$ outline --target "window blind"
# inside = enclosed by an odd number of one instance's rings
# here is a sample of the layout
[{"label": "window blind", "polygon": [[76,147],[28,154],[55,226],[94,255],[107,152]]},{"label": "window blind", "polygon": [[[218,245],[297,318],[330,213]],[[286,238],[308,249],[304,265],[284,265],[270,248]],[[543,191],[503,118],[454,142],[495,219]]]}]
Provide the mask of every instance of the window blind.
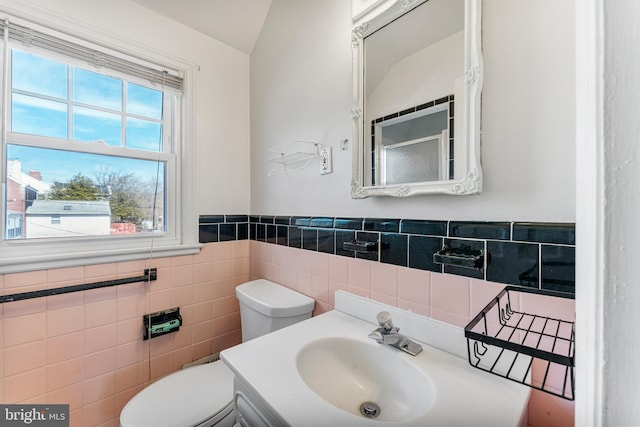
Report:
[{"label": "window blind", "polygon": [[148,61],[140,60],[140,62],[111,54],[102,50],[70,41],[63,38],[28,27],[4,20],[0,20],[0,36],[4,37],[7,32],[9,40],[20,42],[27,46],[32,46],[67,56],[87,63],[97,67],[107,69],[146,80],[154,84],[161,84],[167,88],[182,91],[183,80],[176,71],[165,69],[159,64],[157,68],[141,63]]}]

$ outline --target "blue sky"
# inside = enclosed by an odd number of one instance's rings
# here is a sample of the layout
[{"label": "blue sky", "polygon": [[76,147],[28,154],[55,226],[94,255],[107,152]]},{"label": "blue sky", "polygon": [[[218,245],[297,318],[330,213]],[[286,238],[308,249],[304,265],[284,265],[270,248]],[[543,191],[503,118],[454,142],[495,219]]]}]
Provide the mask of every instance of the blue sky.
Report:
[{"label": "blue sky", "polygon": [[[31,134],[78,141],[99,142],[114,146],[123,146],[123,126],[127,148],[131,148],[159,152],[162,141],[160,120],[162,116],[162,92],[136,84],[126,83],[119,79],[76,67],[68,68],[66,64],[16,50],[12,50],[12,113],[11,124],[13,132]],[[65,182],[72,176],[79,173],[92,178],[99,172],[104,170],[133,172],[145,181],[156,176],[157,162],[153,161],[128,159],[39,148],[8,145],[7,158],[21,160],[23,172],[39,169],[44,180]],[[69,118],[73,119],[72,129],[68,129]],[[72,100],[70,111],[67,100],[70,96]],[[127,113],[123,114],[123,98]]]}]

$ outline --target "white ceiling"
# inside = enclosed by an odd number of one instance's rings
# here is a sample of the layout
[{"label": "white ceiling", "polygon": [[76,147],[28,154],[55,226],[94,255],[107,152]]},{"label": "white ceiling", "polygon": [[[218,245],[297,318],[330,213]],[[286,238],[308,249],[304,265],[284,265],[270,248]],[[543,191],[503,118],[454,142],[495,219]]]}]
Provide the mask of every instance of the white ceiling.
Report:
[{"label": "white ceiling", "polygon": [[272,0],[132,0],[147,8],[214,38],[239,50],[249,54],[253,48],[261,30]]}]

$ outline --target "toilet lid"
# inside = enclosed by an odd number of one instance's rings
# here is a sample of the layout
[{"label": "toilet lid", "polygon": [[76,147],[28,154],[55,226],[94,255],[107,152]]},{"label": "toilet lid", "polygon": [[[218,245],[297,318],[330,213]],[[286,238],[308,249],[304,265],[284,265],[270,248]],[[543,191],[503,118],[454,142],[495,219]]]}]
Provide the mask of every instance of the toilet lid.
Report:
[{"label": "toilet lid", "polygon": [[120,423],[122,427],[145,427],[152,426],[181,427],[198,425],[222,412],[226,414],[231,407],[233,396],[233,372],[221,361],[217,361],[184,369],[171,374],[153,383],[141,391],[130,400],[124,408],[120,417]]}]

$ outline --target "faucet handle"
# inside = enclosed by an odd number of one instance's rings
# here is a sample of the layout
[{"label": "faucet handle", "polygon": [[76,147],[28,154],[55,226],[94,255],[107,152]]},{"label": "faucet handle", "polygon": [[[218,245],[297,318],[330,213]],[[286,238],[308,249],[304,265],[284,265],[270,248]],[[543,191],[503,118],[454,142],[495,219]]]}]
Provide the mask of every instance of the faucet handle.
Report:
[{"label": "faucet handle", "polygon": [[383,311],[377,314],[377,320],[380,326],[381,327],[387,332],[396,331],[396,333],[399,329],[394,327],[391,317],[390,313],[386,312],[387,311]]}]

